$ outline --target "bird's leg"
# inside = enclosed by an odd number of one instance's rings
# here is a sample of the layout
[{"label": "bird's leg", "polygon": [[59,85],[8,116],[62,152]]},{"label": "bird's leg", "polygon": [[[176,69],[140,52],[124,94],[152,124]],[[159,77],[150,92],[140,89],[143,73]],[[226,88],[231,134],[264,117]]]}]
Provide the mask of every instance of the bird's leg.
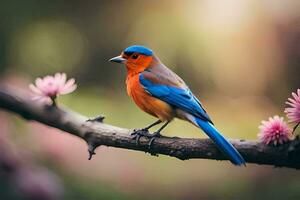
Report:
[{"label": "bird's leg", "polygon": [[160,120],[158,120],[153,123],[149,125],[144,128],[140,129],[134,129],[132,134],[131,132],[131,136],[132,135],[138,134],[138,132],[143,131],[144,133],[144,131],[148,132],[149,129],[156,125],[160,124],[162,121]]},{"label": "bird's leg", "polygon": [[161,123],[163,121],[160,120],[158,120],[148,126],[144,128],[144,129],[148,130],[154,126],[155,126]]},{"label": "bird's leg", "polygon": [[144,128],[140,129],[134,129],[132,133],[130,134],[135,136],[132,138],[137,140],[136,141],[137,145],[139,144],[139,140],[141,136],[150,137],[151,137],[151,135],[148,130],[154,126],[157,125],[163,121],[160,120],[158,120],[153,123]]},{"label": "bird's leg", "polygon": [[148,148],[151,149],[151,145],[152,145],[156,138],[161,136],[160,133],[170,122],[171,121],[167,121],[166,123],[161,126],[158,130],[151,135],[151,138],[148,144]]}]

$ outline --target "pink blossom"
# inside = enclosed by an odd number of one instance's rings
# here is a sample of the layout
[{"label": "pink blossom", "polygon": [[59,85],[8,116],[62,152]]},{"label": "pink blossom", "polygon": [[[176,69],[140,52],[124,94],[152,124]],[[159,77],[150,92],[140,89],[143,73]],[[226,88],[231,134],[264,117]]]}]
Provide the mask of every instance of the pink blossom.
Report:
[{"label": "pink blossom", "polygon": [[35,85],[33,84],[28,85],[33,92],[34,93],[33,100],[35,100],[48,104],[54,103],[54,100],[60,95],[67,94],[73,92],[77,87],[73,78],[67,81],[65,73],[57,73],[53,76],[49,76],[49,75],[42,78],[37,78],[35,81]]},{"label": "pink blossom", "polygon": [[297,93],[292,93],[293,98],[288,98],[288,101],[285,103],[291,107],[286,107],[284,112],[285,112],[289,120],[289,122],[298,124],[299,122],[300,124],[300,88],[299,90],[298,88]]},{"label": "pink blossom", "polygon": [[273,143],[274,145],[281,144],[290,140],[293,139],[293,135],[291,130],[283,119],[283,117],[275,116],[272,118],[271,116],[269,119],[269,121],[262,121],[262,125],[259,126],[260,132],[258,135],[260,141],[266,144],[268,144]]}]

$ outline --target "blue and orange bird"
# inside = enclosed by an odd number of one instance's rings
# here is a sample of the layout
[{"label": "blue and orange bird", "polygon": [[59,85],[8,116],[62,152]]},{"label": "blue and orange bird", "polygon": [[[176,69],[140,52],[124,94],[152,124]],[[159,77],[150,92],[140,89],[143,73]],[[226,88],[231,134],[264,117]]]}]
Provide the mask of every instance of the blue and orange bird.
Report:
[{"label": "blue and orange bird", "polygon": [[[216,145],[233,164],[238,165],[245,165],[245,161],[238,151],[234,148],[232,144],[227,141],[215,127],[212,121],[200,102],[191,91],[184,81],[180,77],[165,66],[153,52],[152,50],[143,46],[136,45],[126,48],[120,55],[109,60],[112,62],[121,63],[125,64],[127,71],[126,86],[127,84],[127,93],[142,110],[158,119],[159,120],[142,129],[136,130],[132,133],[138,137],[145,136],[150,139],[149,148],[157,136],[158,138],[161,132],[168,124],[175,117],[189,122],[200,128],[213,140]],[[150,128],[163,122],[165,123],[156,131],[152,135],[148,131]]]}]

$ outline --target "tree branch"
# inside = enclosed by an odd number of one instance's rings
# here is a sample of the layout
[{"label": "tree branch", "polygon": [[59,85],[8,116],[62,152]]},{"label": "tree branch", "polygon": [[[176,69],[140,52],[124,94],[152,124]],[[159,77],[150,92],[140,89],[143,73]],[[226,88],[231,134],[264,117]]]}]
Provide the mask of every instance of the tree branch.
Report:
[{"label": "tree branch", "polygon": [[[150,152],[147,145],[149,140],[144,137],[140,139],[140,145],[137,145],[130,133],[133,131],[126,129],[117,127],[103,123],[86,121],[88,118],[79,114],[61,107],[45,106],[32,101],[20,91],[6,87],[0,87],[0,107],[9,111],[15,113],[28,120],[34,120],[52,127],[54,127],[79,137],[85,140],[89,146],[90,153],[93,153],[95,148],[102,145],[147,152],[154,154],[160,154],[167,155],[178,158],[182,160],[197,158],[224,160],[226,159],[210,139],[191,139],[163,137],[156,139]],[[298,138],[288,143],[277,147],[262,144],[256,141],[238,140],[229,140],[244,157],[247,163],[251,163],[271,165],[281,167],[300,168],[300,139]]]}]

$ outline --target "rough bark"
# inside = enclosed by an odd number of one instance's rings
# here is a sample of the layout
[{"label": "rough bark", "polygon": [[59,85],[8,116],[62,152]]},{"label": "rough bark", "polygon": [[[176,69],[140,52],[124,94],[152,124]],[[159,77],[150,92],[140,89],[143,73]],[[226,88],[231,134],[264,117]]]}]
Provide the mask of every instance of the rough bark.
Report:
[{"label": "rough bark", "polygon": [[[140,140],[140,145],[136,144],[131,135],[132,130],[125,129],[99,122],[87,121],[88,118],[65,108],[50,106],[45,106],[32,101],[20,91],[6,87],[0,87],[0,107],[9,111],[15,113],[28,120],[34,120],[49,126],[54,127],[79,137],[86,141],[88,145],[89,152],[93,154],[95,148],[102,145],[147,152],[155,155],[159,154],[168,155],[182,160],[200,158],[204,159],[227,160],[210,139],[195,139],[177,138],[163,137],[156,139],[150,152],[147,145],[149,140],[143,137]],[[286,144],[275,147],[276,146],[265,145],[256,141],[251,141],[239,139],[229,140],[237,149],[242,155],[248,163],[271,165],[278,167],[300,168],[300,138],[296,139]]]}]

